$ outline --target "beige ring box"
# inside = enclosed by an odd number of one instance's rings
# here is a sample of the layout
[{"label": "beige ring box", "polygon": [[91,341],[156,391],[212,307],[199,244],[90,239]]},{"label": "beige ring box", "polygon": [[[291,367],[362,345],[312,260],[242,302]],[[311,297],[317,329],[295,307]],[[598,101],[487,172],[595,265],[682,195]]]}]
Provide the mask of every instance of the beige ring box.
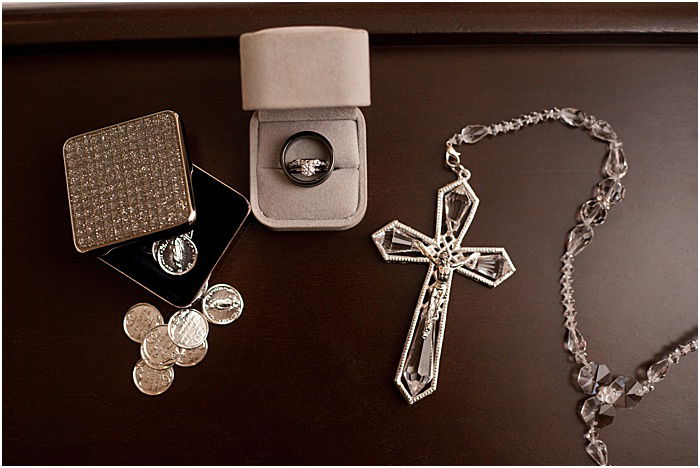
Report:
[{"label": "beige ring box", "polygon": [[[275,28],[243,34],[240,39],[241,77],[243,110],[255,110],[250,123],[250,186],[252,211],[260,222],[274,230],[340,230],[352,228],[363,219],[367,204],[366,130],[364,117],[358,107],[370,105],[369,48],[367,31],[340,27],[311,26]],[[322,184],[311,187],[304,187],[293,184],[281,168],[280,155],[284,143],[291,135],[303,131],[314,131],[326,137],[334,148],[335,169]],[[312,139],[301,139],[290,148],[290,159],[328,159],[327,152],[322,145]]]}]

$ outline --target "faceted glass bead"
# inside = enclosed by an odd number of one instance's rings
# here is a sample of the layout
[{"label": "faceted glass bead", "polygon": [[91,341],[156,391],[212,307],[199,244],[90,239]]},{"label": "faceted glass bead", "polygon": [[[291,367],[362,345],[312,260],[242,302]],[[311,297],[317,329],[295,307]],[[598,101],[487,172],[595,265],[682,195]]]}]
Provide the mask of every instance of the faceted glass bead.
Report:
[{"label": "faceted glass bead", "polygon": [[621,178],[626,175],[628,168],[624,152],[621,146],[613,144],[612,143],[604,166],[604,170],[607,175],[612,178]]},{"label": "faceted glass bead", "polygon": [[608,466],[608,453],[606,444],[600,439],[596,439],[587,444],[586,450],[587,454],[600,466]]},{"label": "faceted glass bead", "polygon": [[587,425],[592,425],[594,421],[597,422],[597,427],[600,428],[609,425],[613,420],[616,414],[615,407],[612,405],[601,403],[597,397],[593,396],[586,399],[583,403],[580,412],[580,416]]},{"label": "faceted glass bead", "polygon": [[584,393],[591,395],[595,395],[601,386],[608,385],[612,380],[612,375],[608,365],[592,362],[580,369],[577,379],[578,384]]},{"label": "faceted glass bead", "polygon": [[466,220],[473,205],[473,201],[466,188],[463,184],[459,184],[444,195],[444,217],[443,215],[446,232],[458,233]]},{"label": "faceted glass bead", "polygon": [[566,348],[572,353],[575,354],[586,350],[586,342],[581,333],[576,329],[568,329],[567,332]]},{"label": "faceted glass bead", "polygon": [[671,363],[668,358],[664,358],[650,366],[647,372],[647,377],[650,382],[656,383],[664,379],[670,367]]},{"label": "faceted glass bead", "polygon": [[568,239],[567,248],[567,252],[573,255],[577,255],[589,245],[593,238],[594,234],[591,226],[583,224],[579,224],[571,230]]},{"label": "faceted glass bead", "polygon": [[472,144],[477,142],[483,138],[488,135],[488,127],[481,125],[470,125],[462,129],[461,134],[462,139],[465,143]]},{"label": "faceted glass bead", "polygon": [[607,122],[602,120],[598,120],[592,125],[591,129],[591,133],[597,138],[603,140],[612,142],[617,140],[617,135],[610,124]]},{"label": "faceted glass bead", "polygon": [[668,359],[669,359],[674,363],[678,363],[681,357],[679,352],[673,352],[669,355]]},{"label": "faceted glass bead", "polygon": [[594,226],[602,224],[605,220],[607,215],[607,210],[604,205],[597,200],[593,199],[587,201],[581,206],[580,215],[581,220],[586,224]]},{"label": "faceted glass bead", "polygon": [[[412,343],[409,350],[403,372],[403,378],[406,385],[407,389],[412,396],[416,396],[426,389],[429,388],[434,376],[435,350],[437,323],[433,325],[425,339],[422,334],[426,324],[427,314],[426,312],[427,306],[426,304],[416,327]],[[430,290],[426,294],[429,298]]]},{"label": "faceted glass bead", "polygon": [[573,127],[578,127],[582,125],[585,120],[586,114],[582,111],[572,108],[565,108],[560,110],[560,117],[564,122]]},{"label": "faceted glass bead", "polygon": [[625,187],[619,182],[621,181],[611,178],[606,178],[598,183],[595,193],[597,197],[601,197],[603,201],[610,205],[613,205],[619,202],[624,198],[625,192]]},{"label": "faceted glass bead", "polygon": [[380,238],[382,247],[385,249],[388,254],[411,256],[423,256],[422,252],[415,245],[415,239],[403,231],[397,228],[390,228],[383,233],[383,238]]},{"label": "faceted glass bead", "polygon": [[480,255],[474,268],[474,270],[491,279],[496,280],[511,272],[511,268],[508,262],[506,262],[505,257],[500,254],[483,254]]},{"label": "faceted glass bead", "polygon": [[610,387],[620,393],[620,397],[614,402],[615,406],[622,408],[633,408],[640,400],[644,393],[642,385],[637,380],[633,378],[622,376],[618,376],[613,382]]}]

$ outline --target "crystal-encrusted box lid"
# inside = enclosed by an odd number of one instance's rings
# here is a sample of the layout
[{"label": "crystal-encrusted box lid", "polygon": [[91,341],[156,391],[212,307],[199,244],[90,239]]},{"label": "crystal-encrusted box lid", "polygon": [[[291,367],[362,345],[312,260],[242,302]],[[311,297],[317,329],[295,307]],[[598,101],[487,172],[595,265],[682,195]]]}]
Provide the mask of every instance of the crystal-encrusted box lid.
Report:
[{"label": "crystal-encrusted box lid", "polygon": [[190,188],[189,165],[185,149],[179,115],[170,110],[156,113],[69,138],[64,145],[63,152],[74,243],[78,252],[86,252],[123,243],[135,239],[192,223],[196,217]]}]

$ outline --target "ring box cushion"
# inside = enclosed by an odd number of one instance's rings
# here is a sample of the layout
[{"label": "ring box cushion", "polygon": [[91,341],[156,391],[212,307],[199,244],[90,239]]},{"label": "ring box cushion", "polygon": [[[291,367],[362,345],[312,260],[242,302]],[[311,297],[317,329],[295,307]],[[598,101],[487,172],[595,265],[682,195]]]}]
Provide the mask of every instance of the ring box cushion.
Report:
[{"label": "ring box cushion", "polygon": [[[251,167],[251,202],[255,216],[264,224],[272,228],[293,230],[334,229],[345,229],[355,225],[364,217],[367,197],[366,170],[365,125],[362,113],[356,108],[333,108],[329,109],[303,109],[280,111],[256,111],[250,124]],[[289,182],[280,165],[280,151],[285,141],[290,135],[310,128],[324,135],[334,148],[335,168],[328,178],[322,184],[312,187],[302,187]],[[287,159],[328,159],[326,150],[320,143],[309,139],[297,140],[289,149]]]},{"label": "ring box cushion", "polygon": [[[256,110],[250,122],[250,164],[251,208],[257,219],[270,228],[281,230],[341,230],[355,226],[365,215],[367,200],[367,177],[365,120],[357,106],[369,106],[369,52],[367,31],[334,27],[292,27],[265,30],[241,35],[241,65],[243,109]],[[288,179],[281,168],[280,154],[285,141],[292,135],[302,131],[315,131],[326,137],[334,148],[335,169],[323,183],[312,187],[297,186]],[[320,143],[309,139],[301,139],[290,147],[287,159],[328,159],[327,152]]]}]

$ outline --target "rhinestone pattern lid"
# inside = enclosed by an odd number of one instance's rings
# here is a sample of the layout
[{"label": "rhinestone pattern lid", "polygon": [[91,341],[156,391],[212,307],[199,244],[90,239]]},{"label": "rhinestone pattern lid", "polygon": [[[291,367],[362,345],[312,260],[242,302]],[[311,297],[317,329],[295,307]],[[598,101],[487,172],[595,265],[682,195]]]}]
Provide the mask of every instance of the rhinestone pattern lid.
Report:
[{"label": "rhinestone pattern lid", "polygon": [[182,133],[178,115],[171,111],[164,111],[73,137],[66,141],[63,151],[74,242],[77,250],[83,252],[114,245],[133,239],[186,224],[192,221],[194,209],[190,191],[187,160],[182,139]]}]

